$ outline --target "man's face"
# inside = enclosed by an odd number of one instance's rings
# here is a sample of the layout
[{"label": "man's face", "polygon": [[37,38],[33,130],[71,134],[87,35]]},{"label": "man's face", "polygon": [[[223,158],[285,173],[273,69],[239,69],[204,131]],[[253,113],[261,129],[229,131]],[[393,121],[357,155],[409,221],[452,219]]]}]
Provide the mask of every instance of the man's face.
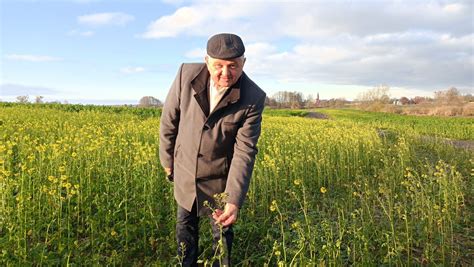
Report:
[{"label": "man's face", "polygon": [[245,58],[243,57],[225,60],[221,59],[217,59],[206,56],[205,61],[206,59],[206,64],[211,77],[215,85],[219,88],[227,88],[235,84],[242,74],[245,61]]}]

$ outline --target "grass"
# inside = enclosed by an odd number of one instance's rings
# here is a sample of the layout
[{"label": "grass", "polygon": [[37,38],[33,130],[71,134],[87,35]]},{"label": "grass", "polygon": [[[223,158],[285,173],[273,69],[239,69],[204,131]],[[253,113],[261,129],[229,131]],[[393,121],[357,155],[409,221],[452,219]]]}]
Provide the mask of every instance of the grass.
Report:
[{"label": "grass", "polygon": [[289,117],[305,117],[309,112],[306,110],[297,110],[283,109],[279,109],[265,108],[264,113],[266,115],[270,116]]},{"label": "grass", "polygon": [[[440,133],[437,121],[431,121],[432,132],[425,133],[430,127],[405,130],[411,122],[403,122],[403,117],[389,117],[385,122],[379,114],[327,111],[333,120],[319,120],[296,117],[285,111],[265,111],[258,155],[250,190],[235,228],[236,236],[233,258],[236,266],[315,265],[468,265],[473,259],[469,252],[469,230],[472,226],[473,158],[472,151],[458,149],[442,143],[423,141],[419,135]],[[171,185],[166,180],[157,157],[159,119],[155,116],[140,116],[127,111],[119,113],[99,110],[82,110],[71,112],[65,110],[21,105],[0,108],[0,265],[171,265],[179,262],[175,257],[176,246],[174,238],[175,208]],[[201,242],[203,263],[212,261],[212,238],[207,221],[203,220]],[[442,126],[451,132],[467,127],[462,120],[449,120]],[[379,136],[378,128],[394,129],[392,135]]]},{"label": "grass", "polygon": [[403,115],[380,112],[373,112],[349,109],[319,109],[315,111],[328,115],[333,119],[338,120],[352,121],[377,127],[380,129],[386,129],[395,130],[400,132],[411,131],[417,134],[431,136],[464,140],[474,140],[474,119],[469,117],[450,117],[428,116],[421,116]]}]

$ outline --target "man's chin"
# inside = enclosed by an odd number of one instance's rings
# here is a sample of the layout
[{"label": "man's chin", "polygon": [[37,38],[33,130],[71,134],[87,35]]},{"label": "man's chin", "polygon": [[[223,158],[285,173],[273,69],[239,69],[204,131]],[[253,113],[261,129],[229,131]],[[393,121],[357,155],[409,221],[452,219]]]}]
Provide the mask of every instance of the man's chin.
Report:
[{"label": "man's chin", "polygon": [[228,88],[233,85],[232,84],[231,82],[230,82],[222,82],[218,84],[219,88]]}]

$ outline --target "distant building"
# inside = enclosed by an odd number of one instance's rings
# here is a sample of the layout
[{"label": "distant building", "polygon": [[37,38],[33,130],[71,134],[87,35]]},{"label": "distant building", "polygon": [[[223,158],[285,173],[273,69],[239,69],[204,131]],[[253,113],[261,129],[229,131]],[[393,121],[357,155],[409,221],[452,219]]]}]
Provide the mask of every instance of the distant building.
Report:
[{"label": "distant building", "polygon": [[315,107],[320,107],[321,105],[320,96],[319,98],[319,93],[318,91],[317,96],[315,102]]}]

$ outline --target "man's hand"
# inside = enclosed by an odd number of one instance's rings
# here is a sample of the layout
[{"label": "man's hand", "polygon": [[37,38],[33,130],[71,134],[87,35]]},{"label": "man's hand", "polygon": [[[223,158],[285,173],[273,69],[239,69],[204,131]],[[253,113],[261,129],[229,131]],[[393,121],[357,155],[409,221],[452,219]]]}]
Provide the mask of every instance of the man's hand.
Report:
[{"label": "man's hand", "polygon": [[172,168],[164,168],[164,170],[166,174],[166,178],[167,178],[169,182],[173,182],[174,180],[173,172]]},{"label": "man's hand", "polygon": [[216,209],[212,216],[215,221],[216,219],[216,224],[222,224],[222,226],[226,227],[231,225],[236,222],[238,215],[239,208],[235,205],[231,203],[227,203],[224,208],[224,211],[220,210],[221,209]]}]

